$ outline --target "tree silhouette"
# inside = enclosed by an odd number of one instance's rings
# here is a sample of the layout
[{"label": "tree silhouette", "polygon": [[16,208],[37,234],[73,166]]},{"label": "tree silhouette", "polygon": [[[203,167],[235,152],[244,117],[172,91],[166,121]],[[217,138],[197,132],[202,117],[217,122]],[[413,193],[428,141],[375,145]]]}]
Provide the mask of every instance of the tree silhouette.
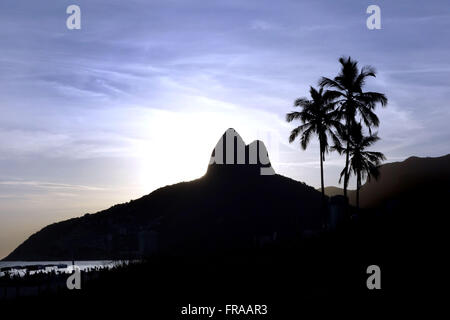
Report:
[{"label": "tree silhouette", "polygon": [[[365,150],[379,140],[379,138],[376,133],[368,136],[363,136],[362,127],[360,123],[355,123],[351,126],[350,131],[345,130],[339,133],[341,139],[347,143],[347,148],[343,148],[339,143],[331,148],[335,150],[341,154],[344,153],[349,155],[349,164],[342,170],[339,181],[340,182],[343,176],[347,173],[351,174],[352,171],[357,178],[356,199],[356,205],[359,210],[359,192],[361,187],[361,183],[364,178],[370,181],[371,177],[378,179],[379,175],[379,166],[385,157],[381,152],[367,151]],[[351,134],[348,136],[348,131]]]},{"label": "tree silhouette", "polygon": [[294,103],[294,107],[301,107],[302,111],[295,111],[291,112],[286,115],[286,121],[291,122],[294,120],[299,120],[303,123],[292,130],[288,141],[292,143],[296,138],[300,136],[300,142],[302,149],[306,149],[312,135],[316,134],[319,138],[320,152],[321,188],[323,200],[325,196],[324,189],[323,166],[323,162],[329,146],[328,141],[328,134],[335,142],[335,144],[339,144],[338,138],[332,130],[342,130],[339,120],[340,113],[335,108],[335,100],[338,95],[334,92],[328,90],[324,92],[323,86],[318,90],[310,86],[310,92],[311,100],[304,98],[297,99]]},{"label": "tree silhouette", "polygon": [[[376,77],[375,69],[370,66],[364,66],[359,70],[357,61],[351,59],[351,57],[342,57],[338,60],[341,65],[341,69],[338,75],[333,79],[324,77],[318,82],[321,86],[333,88],[333,93],[337,98],[336,102],[342,118],[345,122],[345,130],[348,132],[345,135],[347,145],[345,149],[346,159],[345,168],[349,169],[350,153],[350,139],[346,139],[351,136],[350,132],[351,128],[356,122],[356,117],[358,113],[371,134],[371,127],[378,127],[379,123],[379,119],[373,111],[379,102],[382,106],[386,106],[388,101],[384,94],[376,92],[363,92],[363,88],[368,77]],[[344,171],[344,196],[347,196],[347,189],[350,171]]]}]

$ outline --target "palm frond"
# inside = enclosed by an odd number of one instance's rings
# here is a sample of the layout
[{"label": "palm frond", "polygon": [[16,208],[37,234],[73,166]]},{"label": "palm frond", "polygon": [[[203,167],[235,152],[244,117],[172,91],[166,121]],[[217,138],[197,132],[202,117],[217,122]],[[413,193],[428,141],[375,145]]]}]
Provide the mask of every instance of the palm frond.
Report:
[{"label": "palm frond", "polygon": [[297,127],[292,130],[290,135],[289,138],[289,142],[291,143],[301,134],[306,130],[309,124],[304,124]]},{"label": "palm frond", "polygon": [[380,103],[384,108],[387,105],[388,101],[387,97],[384,94],[376,92],[364,92],[361,97],[361,100],[365,102],[367,104],[372,103],[374,106],[376,103]]},{"label": "palm frond", "polygon": [[308,145],[313,132],[313,131],[311,127],[308,127],[303,133],[300,140],[300,144],[302,148],[303,149],[305,150],[306,149]]},{"label": "palm frond", "polygon": [[324,87],[329,87],[338,89],[344,91],[345,89],[341,84],[336,81],[336,80],[325,77],[322,77],[319,81],[319,86]]},{"label": "palm frond", "polygon": [[293,112],[287,113],[286,116],[286,121],[288,122],[292,122],[294,120],[300,119],[302,114],[302,112],[298,112],[294,111]]},{"label": "palm frond", "polygon": [[297,107],[307,107],[310,103],[310,102],[307,98],[303,97],[301,98],[299,98],[294,101],[294,106]]}]

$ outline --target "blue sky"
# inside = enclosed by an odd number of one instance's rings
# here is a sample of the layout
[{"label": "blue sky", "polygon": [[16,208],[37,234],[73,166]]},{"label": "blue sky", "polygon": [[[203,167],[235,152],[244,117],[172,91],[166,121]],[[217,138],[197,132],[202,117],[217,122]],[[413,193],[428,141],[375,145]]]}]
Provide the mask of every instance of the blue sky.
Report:
[{"label": "blue sky", "polygon": [[[292,124],[285,123],[284,116],[291,109],[295,98],[307,95],[309,85],[316,85],[320,76],[334,76],[339,70],[337,58],[349,54],[363,65],[370,64],[377,68],[378,76],[367,83],[367,89],[385,93],[389,99],[389,107],[377,110],[381,121],[379,134],[382,139],[374,148],[385,153],[388,162],[402,160],[410,156],[440,156],[448,153],[449,129],[450,67],[450,5],[448,1],[260,1],[132,1],[55,1],[3,0],[0,5],[0,179],[0,257],[5,255],[32,233],[49,223],[95,211],[144,195],[161,186],[198,177],[205,172],[211,151],[221,134],[229,127],[235,128],[247,143],[258,138],[264,140],[277,172],[317,187],[320,181],[317,143],[313,141],[307,151],[300,151],[298,144],[288,145],[287,140]],[[325,185],[336,185],[344,159],[330,153],[325,164]],[[66,8],[72,4],[80,5],[82,30],[66,29]],[[366,9],[371,3],[381,7],[382,30],[368,30]]]}]

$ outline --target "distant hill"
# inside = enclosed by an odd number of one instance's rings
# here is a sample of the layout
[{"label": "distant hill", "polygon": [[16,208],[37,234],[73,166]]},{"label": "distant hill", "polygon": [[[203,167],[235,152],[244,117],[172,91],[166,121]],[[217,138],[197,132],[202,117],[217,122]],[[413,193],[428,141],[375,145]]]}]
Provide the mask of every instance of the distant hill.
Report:
[{"label": "distant hill", "polygon": [[[329,186],[325,187],[325,194],[330,197],[338,195],[343,195],[343,189],[335,186]],[[348,192],[353,192],[353,190],[348,190]],[[320,191],[320,188],[316,189],[319,191]]]},{"label": "distant hill", "polygon": [[163,187],[139,199],[117,205],[103,211],[49,225],[33,235],[12,252],[5,260],[59,260],[110,259],[129,258],[156,253],[185,254],[189,252],[225,250],[255,246],[270,242],[288,242],[305,232],[318,231],[321,226],[321,194],[313,188],[303,183],[275,174],[271,166],[265,145],[259,141],[246,145],[234,129],[228,129],[213,150],[207,173],[202,177],[196,180]]},{"label": "distant hill", "polygon": [[[411,157],[401,162],[388,163],[380,166],[380,176],[378,180],[373,179],[362,186],[360,190],[360,204],[362,208],[369,208],[378,206],[391,200],[418,193],[423,194],[428,193],[432,190],[437,193],[441,191],[448,191],[450,188],[450,154],[440,157],[428,157],[424,158],[416,157]],[[343,194],[343,189],[332,186],[324,188],[326,195],[331,196]],[[348,190],[349,202],[355,206],[356,200],[356,195],[355,190]]]}]

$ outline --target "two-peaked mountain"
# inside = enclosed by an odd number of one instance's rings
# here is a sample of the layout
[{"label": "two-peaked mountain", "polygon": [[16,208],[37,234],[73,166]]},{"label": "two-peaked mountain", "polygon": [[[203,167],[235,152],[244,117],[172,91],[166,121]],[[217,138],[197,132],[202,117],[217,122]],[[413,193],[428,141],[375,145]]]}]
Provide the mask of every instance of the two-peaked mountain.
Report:
[{"label": "two-peaked mountain", "polygon": [[287,243],[304,235],[319,230],[321,226],[321,194],[312,187],[277,174],[273,170],[264,144],[260,140],[246,145],[234,129],[227,129],[213,150],[207,172],[204,176],[196,180],[163,187],[139,199],[117,205],[103,211],[49,225],[31,236],[10,254],[5,260],[57,260],[112,259],[138,257],[157,253],[170,254],[188,254],[192,252],[210,252],[259,246],[272,242]]}]

